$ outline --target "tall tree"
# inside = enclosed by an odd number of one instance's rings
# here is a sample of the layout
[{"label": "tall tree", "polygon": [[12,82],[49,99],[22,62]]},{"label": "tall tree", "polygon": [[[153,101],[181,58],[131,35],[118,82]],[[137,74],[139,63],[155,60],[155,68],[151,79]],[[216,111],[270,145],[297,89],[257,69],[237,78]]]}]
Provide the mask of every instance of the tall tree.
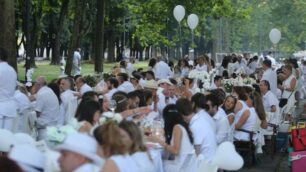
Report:
[{"label": "tall tree", "polygon": [[95,72],[99,73],[103,72],[103,67],[102,63],[104,58],[104,45],[103,47],[104,39],[103,41],[104,33],[104,15],[105,1],[103,0],[97,0],[97,12],[96,16],[95,35],[95,49],[94,47],[95,53],[94,52],[95,58]]},{"label": "tall tree", "polygon": [[0,47],[2,47],[8,51],[8,58],[9,56],[8,63],[17,70],[16,51],[16,46],[15,27],[15,2],[11,0],[0,0],[0,27]]}]

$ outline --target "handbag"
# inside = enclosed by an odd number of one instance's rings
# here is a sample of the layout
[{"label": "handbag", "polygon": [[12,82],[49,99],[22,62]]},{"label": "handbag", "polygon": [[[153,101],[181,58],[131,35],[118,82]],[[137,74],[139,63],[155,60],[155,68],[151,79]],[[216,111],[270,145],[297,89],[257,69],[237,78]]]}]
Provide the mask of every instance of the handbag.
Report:
[{"label": "handbag", "polygon": [[[293,92],[294,91],[292,91],[288,98],[280,98],[279,103],[279,107],[283,108],[287,103],[289,98],[290,98]],[[283,95],[283,92],[282,93]],[[281,96],[282,96],[282,95],[281,94]]]},{"label": "handbag", "polygon": [[301,123],[298,123],[297,127],[292,128],[292,134],[291,132],[292,137],[292,141],[293,147],[295,151],[301,151],[306,150],[306,129],[305,127],[303,128],[298,125]]}]

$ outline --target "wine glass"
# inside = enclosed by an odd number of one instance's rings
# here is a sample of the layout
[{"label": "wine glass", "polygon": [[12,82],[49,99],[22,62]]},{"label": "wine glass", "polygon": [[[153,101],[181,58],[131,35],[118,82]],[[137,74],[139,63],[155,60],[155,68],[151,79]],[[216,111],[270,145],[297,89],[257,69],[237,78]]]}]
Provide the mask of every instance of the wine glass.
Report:
[{"label": "wine glass", "polygon": [[114,114],[114,110],[116,109],[117,104],[115,100],[110,100],[109,104],[109,108]]}]

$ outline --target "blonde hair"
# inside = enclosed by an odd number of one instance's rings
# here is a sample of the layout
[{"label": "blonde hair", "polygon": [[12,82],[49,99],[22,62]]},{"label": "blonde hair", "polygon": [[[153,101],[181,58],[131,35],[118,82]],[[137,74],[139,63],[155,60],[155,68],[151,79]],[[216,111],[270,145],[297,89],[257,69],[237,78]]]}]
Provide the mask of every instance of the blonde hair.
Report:
[{"label": "blonde hair", "polygon": [[127,147],[123,142],[120,135],[120,129],[114,122],[110,121],[98,127],[94,132],[94,136],[97,141],[102,148],[104,153],[105,157],[109,157],[113,155],[121,155],[126,153],[127,151]]}]

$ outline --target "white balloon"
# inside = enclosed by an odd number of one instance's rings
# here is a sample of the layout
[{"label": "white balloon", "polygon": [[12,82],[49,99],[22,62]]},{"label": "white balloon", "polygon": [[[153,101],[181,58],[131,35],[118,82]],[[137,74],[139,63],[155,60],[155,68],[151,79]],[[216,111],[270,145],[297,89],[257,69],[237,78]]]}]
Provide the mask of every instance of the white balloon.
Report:
[{"label": "white balloon", "polygon": [[178,5],[174,8],[173,13],[173,14],[175,18],[178,22],[181,22],[185,15],[185,9],[182,5]]},{"label": "white balloon", "polygon": [[281,37],[281,33],[278,29],[274,28],[270,31],[269,35],[270,41],[274,44],[276,44],[280,41]]},{"label": "white balloon", "polygon": [[234,171],[238,170],[243,167],[244,162],[242,158],[235,150],[233,143],[229,142],[223,142],[223,143],[219,145],[217,149],[214,157],[211,163],[216,165],[221,169],[222,169],[230,171]]},{"label": "white balloon", "polygon": [[189,28],[193,30],[194,29],[197,27],[199,20],[198,16],[195,14],[190,14],[187,19],[187,21]]}]

